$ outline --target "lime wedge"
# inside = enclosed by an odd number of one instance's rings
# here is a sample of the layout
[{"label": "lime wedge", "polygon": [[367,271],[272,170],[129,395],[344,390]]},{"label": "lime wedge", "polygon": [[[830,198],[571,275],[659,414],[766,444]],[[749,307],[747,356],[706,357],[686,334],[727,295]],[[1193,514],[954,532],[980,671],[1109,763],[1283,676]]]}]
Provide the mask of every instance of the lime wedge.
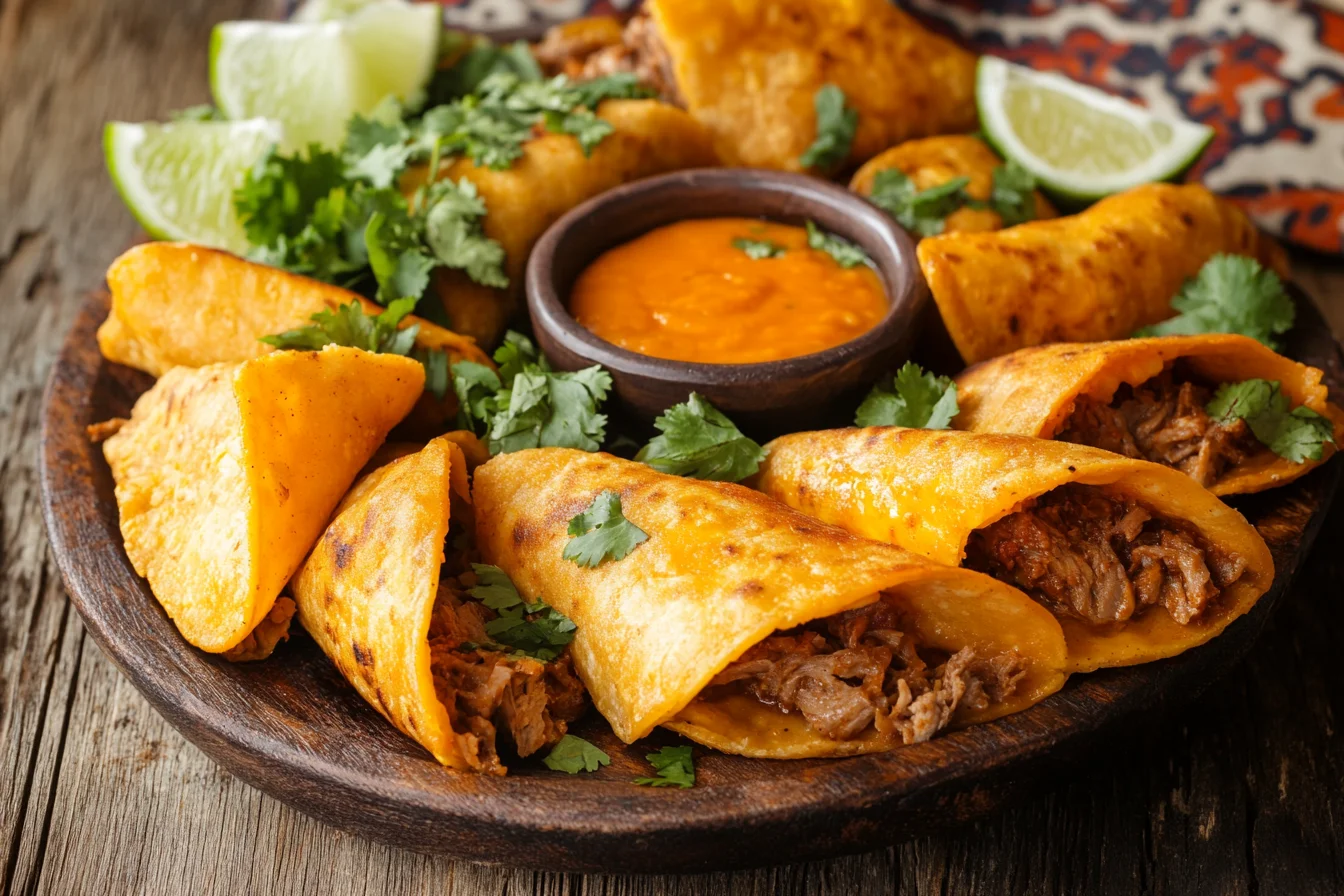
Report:
[{"label": "lime wedge", "polygon": [[165,124],[109,123],[104,132],[105,160],[111,176],[126,205],[147,232],[154,238],[191,241],[243,254],[249,245],[233,207],[233,194],[255,162],[281,139],[281,128],[274,122],[257,119],[237,122],[181,122]]},{"label": "lime wedge", "polygon": [[1160,115],[1054,73],[1041,73],[991,57],[981,57],[977,67],[977,101],[982,131],[1001,154],[1027,168],[1047,191],[1068,199],[1090,201],[1145,183],[1175,178],[1193,163],[1213,136],[1212,128],[1182,119]]},{"label": "lime wedge", "polygon": [[294,13],[290,20],[300,22],[317,22],[343,19],[369,6],[382,2],[382,0],[306,0]]},{"label": "lime wedge", "polygon": [[437,3],[411,4],[396,0],[373,3],[338,21],[302,22],[226,22],[215,27],[210,46],[211,87],[217,106],[231,119],[266,117],[283,123],[287,149],[298,149],[313,141],[333,148],[341,143],[351,115],[369,113],[389,94],[406,101],[426,84],[436,66],[441,16]]}]

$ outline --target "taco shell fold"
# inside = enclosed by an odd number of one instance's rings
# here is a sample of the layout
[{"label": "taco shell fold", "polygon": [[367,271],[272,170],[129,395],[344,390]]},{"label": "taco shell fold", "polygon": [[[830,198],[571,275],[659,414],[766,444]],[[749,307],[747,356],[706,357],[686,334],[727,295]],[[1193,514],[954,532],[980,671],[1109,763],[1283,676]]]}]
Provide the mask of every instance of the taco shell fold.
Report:
[{"label": "taco shell fold", "polygon": [[1206,543],[1245,559],[1245,571],[1194,621],[1182,626],[1160,607],[1152,607],[1119,624],[1094,625],[1064,614],[1060,619],[1068,644],[1070,672],[1133,664],[1175,655],[1209,640],[1250,609],[1272,583],[1275,571],[1269,550],[1253,526],[1186,475],[1170,468],[1085,446],[1017,436],[880,427],[802,433],[781,437],[767,445],[768,456],[753,484],[761,491],[808,515],[861,536],[898,546],[942,564],[962,564],[971,535],[1053,490],[1070,484],[1102,486],[1198,533]]},{"label": "taco shell fold", "polygon": [[[1304,406],[1334,421],[1336,445],[1344,436],[1344,413],[1330,403],[1322,371],[1278,354],[1255,339],[1235,334],[1155,337],[1094,343],[1062,343],[1025,349],[972,366],[956,378],[960,411],[953,421],[955,428],[978,432],[1008,433],[1052,439],[1062,431],[1080,398],[1095,399],[1107,404],[1121,385],[1137,386],[1157,376],[1173,362],[1182,362],[1194,375],[1212,385],[1258,378],[1277,382],[1293,407]],[[1274,454],[1268,448],[1227,470],[1209,487],[1217,496],[1257,492],[1293,481],[1331,457],[1335,449],[1328,445],[1320,460],[1297,463]]]},{"label": "taco shell fold", "polygon": [[136,402],[130,418],[102,446],[112,472],[127,556],[189,643],[209,652],[226,652],[244,640],[271,613],[279,593],[316,540],[343,494],[391,429],[409,411],[423,390],[424,372],[418,361],[394,355],[377,355],[350,348],[329,347],[319,352],[276,352],[244,363],[172,368]]},{"label": "taco shell fold", "polygon": [[[707,745],[742,755],[778,758],[838,755],[890,749],[894,744],[873,735],[840,741],[819,735],[798,718],[751,699],[695,700],[718,673],[771,633],[874,602],[883,591],[901,608],[904,629],[930,647],[951,652],[969,646],[987,654],[1016,649],[1023,658],[1026,676],[1010,700],[954,719],[963,725],[1022,709],[1063,685],[1064,647],[1055,619],[1019,591],[980,574],[936,565],[900,549],[859,539],[807,518],[742,486],[683,479],[607,455],[560,449],[536,449],[497,456],[476,471],[474,485],[477,537],[484,561],[500,566],[528,599],[543,598],[577,623],[572,648],[576,668],[598,708],[622,740],[630,743],[663,724]],[[562,557],[569,522],[606,489],[618,492],[625,517],[649,536],[623,559],[586,568]]]}]

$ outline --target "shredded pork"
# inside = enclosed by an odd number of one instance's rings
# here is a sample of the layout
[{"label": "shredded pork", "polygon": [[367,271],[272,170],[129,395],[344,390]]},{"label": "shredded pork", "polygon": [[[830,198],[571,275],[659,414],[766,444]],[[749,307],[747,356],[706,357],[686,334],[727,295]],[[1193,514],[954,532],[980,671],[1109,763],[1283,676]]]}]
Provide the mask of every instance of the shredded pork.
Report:
[{"label": "shredded pork", "polygon": [[966,565],[1017,585],[1053,611],[1097,624],[1125,622],[1147,608],[1160,606],[1182,625],[1198,619],[1221,592],[1245,572],[1245,559],[1207,546],[1185,524],[1159,518],[1137,503],[1094,486],[1067,485],[1047,493],[1034,503],[972,534],[967,547]]},{"label": "shredded pork", "polygon": [[1010,653],[980,661],[971,649],[963,649],[934,667],[921,656],[914,639],[898,629],[898,613],[890,603],[880,602],[826,618],[802,628],[776,634],[757,644],[712,680],[710,688],[730,686],[743,688],[756,698],[787,713],[798,711],[814,730],[836,741],[856,738],[873,728],[881,735],[899,737],[904,744],[926,741],[948,725],[958,707],[981,709],[1011,697],[1025,672],[1020,658]]},{"label": "shredded pork", "polygon": [[478,603],[459,600],[446,586],[440,590],[429,632],[432,671],[437,694],[448,712],[460,749],[473,769],[493,774],[505,774],[496,746],[497,734],[503,732],[522,758],[561,740],[568,726],[586,707],[586,692],[573,671],[568,652],[545,664],[530,657],[516,656],[470,645],[489,642],[483,626],[492,612]]},{"label": "shredded pork", "polygon": [[[623,28],[620,43],[600,45],[595,50],[575,40],[570,43],[571,61],[561,63],[562,70],[572,70],[574,60],[582,53],[582,65],[578,67],[577,77],[582,80],[624,72],[634,73],[642,84],[654,90],[667,102],[678,105],[684,105],[678,89],[671,56],[662,40],[655,23],[647,12],[641,11],[631,18]],[[561,35],[557,33],[552,45],[558,48],[562,44]],[[545,46],[551,39],[549,34],[540,46]],[[555,49],[546,54],[554,58]]]},{"label": "shredded pork", "polygon": [[1214,390],[1183,378],[1170,368],[1157,377],[1135,388],[1122,387],[1108,404],[1089,397],[1080,398],[1058,439],[1097,447],[1134,458],[1150,460],[1182,471],[1206,487],[1214,483],[1230,468],[1263,449],[1242,419],[1220,424],[1204,410]]}]

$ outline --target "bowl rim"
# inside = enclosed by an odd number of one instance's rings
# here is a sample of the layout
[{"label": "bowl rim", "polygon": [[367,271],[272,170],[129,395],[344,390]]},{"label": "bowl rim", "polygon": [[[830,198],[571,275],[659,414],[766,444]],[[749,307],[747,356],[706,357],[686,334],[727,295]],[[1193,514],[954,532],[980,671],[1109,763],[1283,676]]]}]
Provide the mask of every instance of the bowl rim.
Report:
[{"label": "bowl rim", "polygon": [[[608,190],[571,209],[548,228],[535,245],[524,272],[527,304],[534,331],[544,330],[576,355],[608,369],[682,385],[742,385],[814,377],[874,354],[896,343],[906,328],[914,328],[929,294],[917,260],[914,239],[893,218],[863,197],[838,184],[802,174],[751,168],[694,168],[642,179]],[[885,247],[890,260],[872,258],[889,306],[886,313],[873,327],[853,339],[816,352],[770,361],[739,363],[712,363],[659,358],[625,349],[599,337],[575,320],[554,281],[555,258],[564,250],[577,225],[624,208],[652,205],[688,192],[707,189],[739,191],[745,197],[754,194],[785,195],[805,206],[825,207],[846,217],[848,229],[826,227],[827,231],[857,243],[855,234],[864,231]],[[685,220],[726,216],[722,214],[699,214],[677,202],[668,202],[666,218],[654,228]],[[586,267],[606,248],[583,260]],[[745,208],[739,216],[757,217]],[[759,214],[768,221],[779,216]]]}]

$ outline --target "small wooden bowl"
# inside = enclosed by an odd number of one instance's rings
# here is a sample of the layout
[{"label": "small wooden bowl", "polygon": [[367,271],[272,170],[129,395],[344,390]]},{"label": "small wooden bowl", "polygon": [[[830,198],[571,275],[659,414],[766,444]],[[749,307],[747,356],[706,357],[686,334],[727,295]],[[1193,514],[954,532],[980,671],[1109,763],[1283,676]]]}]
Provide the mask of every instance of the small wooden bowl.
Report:
[{"label": "small wooden bowl", "polygon": [[[609,191],[571,210],[546,231],[533,250],[526,271],[527,300],[535,334],[544,352],[557,369],[574,370],[600,363],[611,374],[620,408],[630,417],[647,422],[696,391],[750,432],[761,437],[828,424],[848,424],[861,393],[883,372],[904,360],[928,293],[916,259],[914,245],[906,232],[866,200],[836,185],[805,176],[754,169],[696,169],[643,180]],[[800,226],[806,219],[861,246],[873,261],[889,301],[889,310],[876,327],[853,340],[820,352],[782,360],[743,364],[711,364],[654,358],[619,348],[582,327],[567,310],[568,295],[580,273],[601,253],[658,227],[681,220],[710,217],[757,217]]]}]

